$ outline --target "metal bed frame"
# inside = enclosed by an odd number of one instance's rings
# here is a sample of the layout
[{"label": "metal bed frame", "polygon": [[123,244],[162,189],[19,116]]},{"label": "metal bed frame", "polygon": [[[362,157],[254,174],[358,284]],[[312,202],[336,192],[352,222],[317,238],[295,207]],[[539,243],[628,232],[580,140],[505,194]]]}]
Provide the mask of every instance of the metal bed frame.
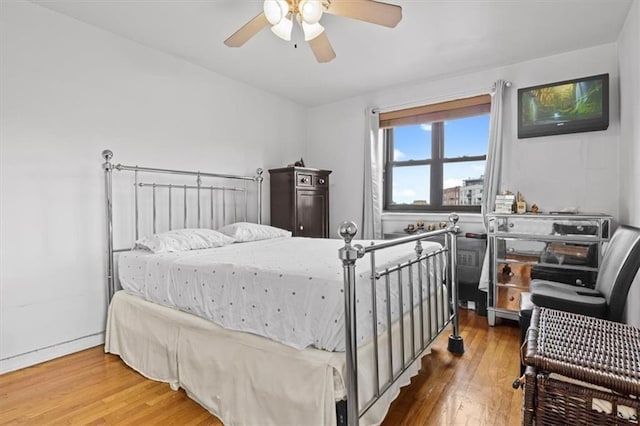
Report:
[{"label": "metal bed frame", "polygon": [[[351,243],[358,231],[354,222],[343,222],[337,230],[345,242],[338,254],[342,262],[344,281],[345,307],[346,405],[337,403],[338,424],[358,425],[360,419],[411,365],[422,357],[433,342],[448,325],[452,324],[453,329],[448,342],[448,351],[461,355],[464,351],[463,340],[459,333],[458,292],[456,269],[457,250],[456,237],[460,231],[457,225],[458,215],[450,214],[448,225],[442,229],[364,246]],[[248,199],[246,182],[254,182],[257,187],[257,223],[261,223],[263,170],[259,168],[256,176],[247,176],[133,166],[112,163],[113,152],[105,149],[101,154],[105,161],[102,165],[105,175],[106,224],[107,240],[107,260],[106,275],[109,302],[115,292],[114,255],[119,252],[128,251],[132,248],[114,249],[113,216],[113,187],[112,176],[114,171],[134,172],[134,208],[135,238],[139,238],[140,212],[139,192],[145,188],[152,190],[152,229],[155,234],[158,228],[158,204],[157,190],[168,191],[168,228],[172,230],[173,190],[182,191],[183,209],[182,229],[187,226],[189,198],[187,194],[195,191],[197,227],[204,226],[201,211],[203,193],[209,193],[211,212],[209,224],[214,228],[214,193],[222,193],[222,225],[226,224],[226,193],[233,193],[234,209],[233,221],[237,220],[237,194],[243,194],[243,220],[247,221]],[[356,277],[356,262],[368,254],[370,260],[373,333],[374,391],[373,397],[360,408],[358,401],[358,366],[356,310],[357,300]],[[381,382],[380,347],[380,337],[378,326],[377,291],[385,291],[386,300],[390,300],[392,276],[397,278],[400,311],[398,319],[400,336],[393,336],[392,327],[387,326],[386,353],[389,372],[387,381]],[[378,251],[408,243],[415,243],[415,257],[392,267],[376,268],[375,255]],[[139,173],[191,176],[196,176],[196,185],[139,182]],[[449,313],[440,326],[436,320],[436,331],[432,330],[431,321],[433,314],[437,318],[441,307],[444,314],[447,306],[439,306],[437,286],[446,284]],[[445,239],[443,248],[425,254],[421,241],[440,237]],[[411,309],[407,310],[403,304],[403,272],[408,273],[409,299]],[[203,185],[202,178],[212,178],[223,181],[244,182],[244,187],[220,184]],[[394,341],[400,344],[399,366],[394,370]],[[392,324],[390,303],[386,303],[384,318],[387,325]],[[436,290],[435,306],[425,302],[425,297],[429,300],[432,288]],[[444,256],[444,267],[439,267],[435,260]],[[409,317],[409,334],[405,329],[405,319]],[[418,295],[414,294],[414,283],[417,283]],[[430,325],[425,327],[425,311]],[[426,297],[423,293],[423,283],[427,286]],[[409,343],[409,353],[405,353],[405,347]],[[435,276],[435,283],[431,282],[430,276]]]}]

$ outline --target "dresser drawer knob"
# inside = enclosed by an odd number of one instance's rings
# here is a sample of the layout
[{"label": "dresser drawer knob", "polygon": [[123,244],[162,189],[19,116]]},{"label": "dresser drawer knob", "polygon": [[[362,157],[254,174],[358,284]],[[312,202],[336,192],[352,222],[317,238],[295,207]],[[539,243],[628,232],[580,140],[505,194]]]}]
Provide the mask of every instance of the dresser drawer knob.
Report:
[{"label": "dresser drawer knob", "polygon": [[309,178],[307,177],[302,177],[300,180],[300,182],[305,184],[309,183]]},{"label": "dresser drawer knob", "polygon": [[326,179],[320,178],[318,181],[320,185],[324,185],[326,181],[324,180]]},{"label": "dresser drawer knob", "polygon": [[303,231],[304,230],[304,226],[302,225],[300,225],[299,228],[300,231]]}]

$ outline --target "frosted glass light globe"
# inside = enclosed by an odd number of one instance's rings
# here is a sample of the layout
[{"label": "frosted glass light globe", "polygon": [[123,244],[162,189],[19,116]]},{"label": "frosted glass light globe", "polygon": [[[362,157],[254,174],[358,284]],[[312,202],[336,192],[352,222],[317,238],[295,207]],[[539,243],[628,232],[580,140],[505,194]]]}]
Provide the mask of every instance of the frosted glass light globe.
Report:
[{"label": "frosted glass light globe", "polygon": [[323,12],[323,8],[322,4],[320,0],[302,0],[299,5],[299,9],[302,20],[308,24],[314,24],[318,23],[322,16]]}]

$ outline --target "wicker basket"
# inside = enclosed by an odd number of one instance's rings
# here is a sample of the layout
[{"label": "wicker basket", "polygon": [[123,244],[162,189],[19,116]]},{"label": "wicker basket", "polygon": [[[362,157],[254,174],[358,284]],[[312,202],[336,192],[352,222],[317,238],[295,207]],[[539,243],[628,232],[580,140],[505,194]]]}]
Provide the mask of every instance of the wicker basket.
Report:
[{"label": "wicker basket", "polygon": [[575,314],[535,307],[533,312],[527,340],[527,348],[524,361],[527,366],[523,410],[523,424],[557,425],[562,424],[597,425],[639,425],[640,410],[640,329],[627,325]]}]

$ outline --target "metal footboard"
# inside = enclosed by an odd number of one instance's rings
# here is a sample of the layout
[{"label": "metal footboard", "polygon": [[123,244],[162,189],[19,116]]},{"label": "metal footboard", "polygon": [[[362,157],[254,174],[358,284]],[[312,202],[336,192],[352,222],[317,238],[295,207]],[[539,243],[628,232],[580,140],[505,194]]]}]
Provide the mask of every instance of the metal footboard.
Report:
[{"label": "metal footboard", "polygon": [[[354,222],[343,222],[338,230],[346,245],[338,251],[343,264],[345,301],[345,309],[347,420],[348,425],[357,425],[360,419],[425,351],[450,322],[454,329],[449,339],[448,351],[458,354],[464,353],[463,341],[459,333],[456,264],[457,255],[456,236],[460,231],[457,225],[458,215],[450,214],[448,228],[365,246],[350,244],[358,231]],[[356,288],[356,262],[369,253],[371,274],[370,278],[373,357],[373,396],[362,404],[359,399],[358,373],[357,312],[358,292],[363,290]],[[415,256],[397,265],[376,268],[376,251],[415,242]],[[444,247],[438,250],[427,252],[423,249],[422,241],[444,236]],[[380,291],[385,302],[384,312],[378,312],[378,295]],[[391,289],[397,291],[397,306],[391,307]],[[379,330],[379,315],[384,319],[385,330]],[[394,327],[392,320],[392,309],[398,309]],[[384,381],[380,379],[382,370],[388,370]],[[398,344],[400,354],[394,357],[394,348]],[[380,363],[382,357],[386,358],[385,366]],[[407,284],[408,294],[403,293]],[[446,285],[446,292],[440,288]],[[438,297],[439,290],[444,297]],[[430,297],[433,291],[436,297]]]}]

